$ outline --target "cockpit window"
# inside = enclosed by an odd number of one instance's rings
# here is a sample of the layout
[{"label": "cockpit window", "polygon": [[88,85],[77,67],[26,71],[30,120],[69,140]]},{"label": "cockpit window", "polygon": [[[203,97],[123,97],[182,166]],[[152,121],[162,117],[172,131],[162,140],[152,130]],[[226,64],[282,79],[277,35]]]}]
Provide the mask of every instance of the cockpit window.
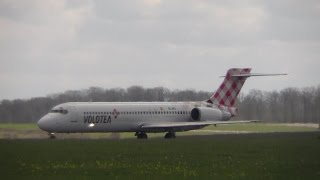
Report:
[{"label": "cockpit window", "polygon": [[57,109],[53,109],[49,112],[51,113],[55,113],[66,114],[68,113],[68,110],[61,108]]}]

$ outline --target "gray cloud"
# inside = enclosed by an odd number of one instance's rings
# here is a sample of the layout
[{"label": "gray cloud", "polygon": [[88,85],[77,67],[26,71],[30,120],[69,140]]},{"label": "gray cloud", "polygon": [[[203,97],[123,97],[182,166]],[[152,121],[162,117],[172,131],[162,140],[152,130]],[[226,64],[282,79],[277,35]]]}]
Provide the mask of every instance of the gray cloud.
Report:
[{"label": "gray cloud", "polygon": [[216,77],[223,74],[229,67],[252,67],[254,72],[288,72],[290,76],[278,78],[251,78],[245,86],[244,90],[255,88],[265,90],[279,89],[290,86],[300,87],[318,85],[320,48],[319,30],[320,6],[319,1],[255,1],[247,0],[243,1],[171,0],[130,0],[104,1],[94,0],[73,1],[69,0],[63,1],[41,1],[33,0],[26,2],[1,0],[0,5],[0,81],[1,85],[0,94],[0,99],[25,98],[44,95],[69,89],[79,89],[91,86],[114,87],[126,87],[137,84],[149,87],[158,86],[164,86],[175,89],[193,88],[199,90],[214,91],[222,80]]}]

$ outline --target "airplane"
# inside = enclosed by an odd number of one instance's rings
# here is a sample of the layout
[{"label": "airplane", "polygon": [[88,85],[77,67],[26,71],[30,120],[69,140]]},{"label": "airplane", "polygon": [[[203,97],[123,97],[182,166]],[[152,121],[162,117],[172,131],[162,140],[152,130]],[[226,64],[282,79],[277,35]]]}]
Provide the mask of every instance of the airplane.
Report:
[{"label": "airplane", "polygon": [[250,73],[252,68],[233,68],[228,70],[226,74],[222,83],[219,87],[208,100],[197,102],[71,102],[60,104],[52,108],[50,112],[42,117],[37,123],[39,128],[47,132],[51,139],[55,138],[54,133],[74,133],[97,132],[135,132],[136,139],[148,139],[147,133],[166,132],[165,139],[171,139],[176,137],[175,132],[187,131],[203,128],[210,125],[244,123],[257,122],[255,121],[229,121],[232,117],[236,116],[238,110],[234,106],[238,95],[247,78],[254,76],[264,76],[287,75],[285,74],[256,74]]}]

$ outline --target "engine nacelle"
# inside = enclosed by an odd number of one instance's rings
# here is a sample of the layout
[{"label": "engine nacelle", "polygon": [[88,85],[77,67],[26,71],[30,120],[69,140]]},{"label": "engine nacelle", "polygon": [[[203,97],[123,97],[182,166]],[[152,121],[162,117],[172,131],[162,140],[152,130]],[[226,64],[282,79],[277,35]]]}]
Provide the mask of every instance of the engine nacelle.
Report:
[{"label": "engine nacelle", "polygon": [[231,114],[228,112],[222,111],[219,109],[212,108],[206,107],[196,107],[191,110],[191,116],[192,120],[197,121],[226,121],[230,119],[231,118]]}]

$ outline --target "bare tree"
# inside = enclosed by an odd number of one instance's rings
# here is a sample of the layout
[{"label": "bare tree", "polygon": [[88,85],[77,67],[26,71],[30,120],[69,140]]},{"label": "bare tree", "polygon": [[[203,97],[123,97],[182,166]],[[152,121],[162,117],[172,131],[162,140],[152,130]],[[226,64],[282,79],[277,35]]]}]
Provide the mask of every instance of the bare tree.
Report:
[{"label": "bare tree", "polygon": [[[100,87],[91,87],[88,89],[67,91],[63,93],[52,94],[45,97],[40,97],[24,100],[20,99],[12,100],[2,100],[0,104],[0,122],[36,122],[42,116],[48,112],[55,105],[66,102],[91,101],[119,102],[122,101],[182,101],[200,101],[207,100],[212,93],[203,91],[196,91],[191,89],[185,90],[176,90],[172,91],[163,87],[148,88],[146,89],[140,86],[132,86],[126,89],[120,88],[105,89]],[[241,93],[236,102],[236,106],[240,110],[236,119],[257,119],[265,121],[286,122],[316,122],[320,123],[320,86],[299,89],[295,88],[287,88],[280,91],[265,92],[258,90],[252,90],[247,93]]]}]

